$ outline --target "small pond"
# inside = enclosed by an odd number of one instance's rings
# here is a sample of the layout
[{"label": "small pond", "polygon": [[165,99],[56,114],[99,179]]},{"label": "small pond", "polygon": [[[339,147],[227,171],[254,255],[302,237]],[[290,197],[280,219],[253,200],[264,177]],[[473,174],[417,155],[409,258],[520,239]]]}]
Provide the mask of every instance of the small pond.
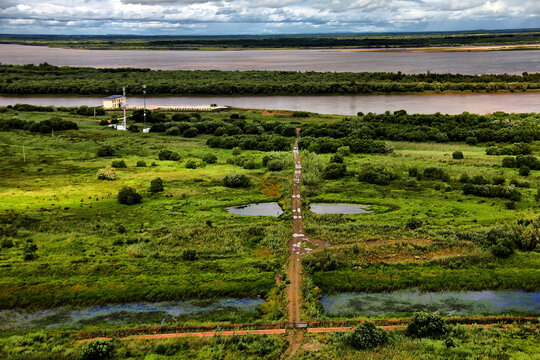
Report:
[{"label": "small pond", "polygon": [[321,299],[325,312],[330,315],[377,315],[397,313],[409,313],[421,311],[463,315],[481,313],[506,313],[510,312],[540,314],[540,292],[530,292],[506,290],[490,290],[488,291],[436,292],[405,291],[386,293],[344,293],[332,295],[326,295]]},{"label": "small pond", "polygon": [[205,316],[215,317],[221,320],[229,319],[233,320],[237,317],[248,314],[257,314],[258,306],[263,303],[264,299],[240,298],[223,298],[221,299],[198,300],[159,302],[143,302],[76,308],[62,307],[33,311],[17,309],[5,310],[0,310],[0,330],[16,329],[72,327],[77,328],[89,325],[107,324],[111,325],[134,324],[157,324],[176,320],[180,321]]},{"label": "small pond", "polygon": [[283,210],[278,203],[261,203],[257,204],[251,204],[240,206],[234,207],[230,207],[225,209],[230,213],[239,215],[262,216],[272,216],[277,217],[283,214]]},{"label": "small pond", "polygon": [[340,203],[336,204],[320,203],[310,203],[310,209],[313,213],[320,214],[343,214],[347,215],[356,214],[372,213],[372,212],[367,205],[349,204]]}]

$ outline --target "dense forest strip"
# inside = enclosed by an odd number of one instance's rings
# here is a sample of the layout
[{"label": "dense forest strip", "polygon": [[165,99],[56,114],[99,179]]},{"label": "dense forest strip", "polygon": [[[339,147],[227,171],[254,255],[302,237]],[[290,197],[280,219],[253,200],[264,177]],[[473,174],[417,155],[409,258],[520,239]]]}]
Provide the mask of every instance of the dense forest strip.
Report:
[{"label": "dense forest strip", "polygon": [[142,84],[147,84],[147,93],[151,95],[313,95],[336,94],[370,94],[444,92],[459,92],[464,91],[477,92],[540,90],[540,73],[524,73],[520,75],[497,74],[485,75],[439,74],[432,73],[414,74],[375,72],[305,72],[283,71],[234,71],[200,70],[193,71],[177,70],[156,70],[133,68],[111,68],[104,69],[79,67],[53,66],[46,63],[38,65],[0,65],[0,94],[11,95],[96,95],[100,96],[120,93],[124,85],[128,95],[142,95]]},{"label": "dense forest strip", "polygon": [[520,30],[454,32],[416,33],[349,34],[313,35],[276,35],[254,36],[138,36],[108,35],[104,36],[68,35],[0,35],[0,43],[7,43],[29,45],[42,45],[54,47],[92,49],[116,49],[197,50],[266,49],[293,48],[373,48],[434,47],[449,46],[453,47],[464,46],[515,45],[540,44],[540,30],[535,29]]}]

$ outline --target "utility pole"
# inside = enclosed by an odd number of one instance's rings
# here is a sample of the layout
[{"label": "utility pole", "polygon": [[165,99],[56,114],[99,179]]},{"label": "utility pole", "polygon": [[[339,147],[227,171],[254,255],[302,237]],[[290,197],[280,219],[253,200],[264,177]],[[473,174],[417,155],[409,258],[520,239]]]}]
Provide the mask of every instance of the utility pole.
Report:
[{"label": "utility pole", "polygon": [[143,114],[144,118],[144,123],[143,132],[145,128],[146,130],[147,125],[146,124],[146,86],[144,83],[142,86],[143,90],[144,100],[144,116]]},{"label": "utility pole", "polygon": [[94,120],[96,116],[96,110],[94,107]]},{"label": "utility pole", "polygon": [[126,119],[126,103],[125,99],[126,95],[125,91],[125,87],[123,87],[123,95],[124,99],[123,110],[123,117],[124,115],[123,122],[124,130],[127,130]]}]

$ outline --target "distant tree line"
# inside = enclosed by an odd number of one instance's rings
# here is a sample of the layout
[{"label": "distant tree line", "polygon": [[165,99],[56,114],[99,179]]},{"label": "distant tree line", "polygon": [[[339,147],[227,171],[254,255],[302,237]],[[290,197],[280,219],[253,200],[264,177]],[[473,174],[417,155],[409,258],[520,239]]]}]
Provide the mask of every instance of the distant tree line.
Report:
[{"label": "distant tree line", "polygon": [[49,119],[38,122],[28,121],[20,119],[15,118],[5,119],[0,119],[0,131],[7,131],[16,129],[23,130],[28,130],[32,132],[49,133],[53,130],[57,131],[66,130],[78,130],[78,126],[77,123],[68,120],[64,120],[58,117],[52,117]]},{"label": "distant tree line", "polygon": [[100,96],[120,93],[124,85],[129,96],[142,94],[142,84],[147,84],[147,93],[151,95],[306,95],[329,94],[364,94],[418,92],[465,91],[484,92],[509,91],[520,91],[540,89],[540,73],[516,75],[501,74],[489,75],[435,74],[429,72],[424,74],[382,73],[301,72],[287,71],[238,71],[196,70],[196,71],[135,69],[131,68],[107,69],[72,67],[57,67],[45,63],[38,65],[0,65],[0,94],[16,95],[47,94],[70,95],[93,95]]}]

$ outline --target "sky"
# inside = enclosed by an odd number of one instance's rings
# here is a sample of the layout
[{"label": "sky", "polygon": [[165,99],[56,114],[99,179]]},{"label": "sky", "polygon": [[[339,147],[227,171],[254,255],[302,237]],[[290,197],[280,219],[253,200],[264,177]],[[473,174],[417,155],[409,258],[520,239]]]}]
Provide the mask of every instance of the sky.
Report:
[{"label": "sky", "polygon": [[95,35],[118,34],[145,35],[215,35],[260,34],[338,33],[442,31],[490,29],[540,28],[540,0],[329,0],[164,0],[0,0],[0,33],[21,34],[84,34]]}]

